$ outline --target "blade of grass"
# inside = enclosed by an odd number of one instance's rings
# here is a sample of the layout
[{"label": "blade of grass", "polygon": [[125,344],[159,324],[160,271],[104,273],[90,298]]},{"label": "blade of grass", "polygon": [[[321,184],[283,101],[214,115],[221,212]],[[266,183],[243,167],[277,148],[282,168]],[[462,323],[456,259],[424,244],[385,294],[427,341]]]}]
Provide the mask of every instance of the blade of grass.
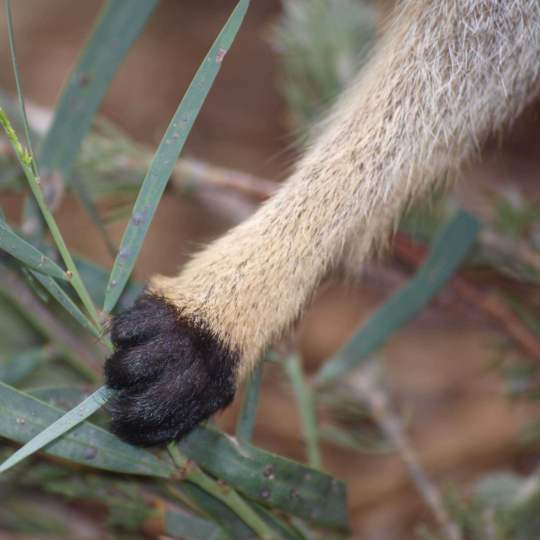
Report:
[{"label": "blade of grass", "polygon": [[[197,486],[188,482],[176,487],[168,486],[168,492],[186,505],[186,497],[190,506],[195,502],[195,507],[210,517],[224,529],[228,538],[236,540],[250,540],[254,538],[255,533],[228,507],[218,500]],[[305,540],[303,536],[289,524],[284,522],[276,517],[271,511],[260,505],[250,500],[245,500],[251,507],[279,536],[283,540]]]},{"label": "blade of grass", "polygon": [[187,538],[191,540],[222,540],[225,538],[223,530],[216,524],[210,521],[194,515],[178,510],[167,510],[164,514],[164,524],[165,534],[174,537],[183,538]]},{"label": "blade of grass", "polygon": [[42,190],[40,186],[39,178],[35,176],[31,166],[32,158],[20,143],[18,138],[3,110],[0,108],[0,123],[4,129],[27,179],[32,192],[57,248],[68,270],[68,277],[71,283],[96,326],[99,328],[101,324],[95,307],[81,278],[54,218],[48,207]]},{"label": "blade of grass", "polygon": [[303,435],[305,441],[308,459],[308,463],[313,467],[319,469],[322,467],[322,462],[319,444],[319,439],[315,409],[315,405],[312,390],[306,383],[300,359],[298,355],[293,355],[285,360],[284,366],[295,395],[300,416]]},{"label": "blade of grass", "polygon": [[223,58],[231,46],[249,6],[250,0],[240,0],[199,68],[171,121],[152,160],[134,206],[131,218],[124,234],[108,283],[103,309],[107,312],[111,312],[122,292],[132,271],[158,204],[180,153],[221,66]]},{"label": "blade of grass", "polygon": [[[90,423],[86,422],[69,430],[63,438],[49,443],[41,441],[40,444],[45,453],[98,469],[130,474],[137,474],[162,478],[169,478],[174,472],[174,467],[168,462],[159,460],[151,453],[124,443],[107,431]],[[47,404],[26,393],[0,382],[0,435],[19,442],[28,440],[46,425],[55,425],[55,420],[59,418],[58,426],[62,421],[62,410]],[[74,411],[85,418],[95,410],[95,402],[99,407],[108,394],[98,390],[65,416],[73,416]],[[28,450],[32,453],[35,448],[30,449],[32,442],[15,453],[2,464],[0,472],[5,471],[20,461],[23,456]],[[43,432],[36,437],[43,436]]]},{"label": "blade of grass", "polygon": [[197,461],[200,467],[252,499],[264,505],[297,516],[320,526],[343,530],[348,529],[345,486],[342,482],[317,470],[263,450],[211,429],[199,427],[177,444],[185,456]]},{"label": "blade of grass", "polygon": [[[89,321],[67,294],[50,275],[43,275],[40,273],[32,271],[31,274],[66,310],[73,317],[86,329],[99,339],[101,338],[101,331]],[[58,266],[44,254],[40,252],[33,246],[16,235],[3,219],[0,219],[0,248],[4,247],[2,244],[3,233],[14,236],[27,246],[27,250],[31,253],[35,252],[39,255],[41,260],[50,261],[54,266]],[[58,267],[62,273],[63,279],[67,279],[65,272]],[[13,243],[8,242],[6,248],[6,252],[9,247],[13,247]],[[42,272],[41,268],[38,269]]]},{"label": "blade of grass", "polygon": [[[4,472],[18,463],[44,447],[89,417],[105,403],[110,395],[110,391],[105,387],[101,387],[67,413],[63,415],[34,437],[26,444],[10,456],[5,462],[0,465],[0,474]],[[7,385],[0,384],[0,389],[6,391]],[[7,401],[2,400],[4,405],[8,405]]]},{"label": "blade of grass", "polygon": [[116,258],[117,249],[112,239],[109,234],[106,226],[93,200],[84,183],[83,179],[74,173],[71,183],[78,195],[81,203],[86,212],[94,224],[100,234],[108,252],[112,259]]},{"label": "blade of grass", "polygon": [[33,272],[33,276],[66,311],[84,328],[89,331],[92,335],[98,339],[101,339],[102,335],[101,330],[92,324],[67,294],[52,277],[40,275],[39,273]]},{"label": "blade of grass", "polygon": [[66,272],[47,256],[11,230],[11,228],[4,222],[0,220],[0,248],[26,265],[40,273],[64,280],[68,280]]},{"label": "blade of grass", "polygon": [[39,176],[38,167],[35,154],[33,150],[32,142],[29,125],[27,117],[23,91],[18,68],[16,50],[13,29],[12,7],[11,0],[5,0],[5,8],[8,31],[8,36],[10,48],[10,52],[17,92],[18,100],[24,128],[26,142],[28,146],[30,156],[32,157],[32,166],[35,176]]},{"label": "blade of grass", "polygon": [[11,385],[16,384],[30,374],[35,369],[51,359],[57,352],[53,346],[44,346],[27,349],[21,352],[1,363],[0,364],[0,380]]},{"label": "blade of grass", "polygon": [[[55,112],[53,123],[41,145],[39,153],[42,174],[46,176],[56,172],[64,182],[68,183],[82,141],[89,130],[93,119],[106,92],[118,68],[158,4],[160,0],[137,0],[123,1],[109,0],[101,11],[91,35],[63,91]],[[27,203],[24,213],[24,221],[33,217],[31,205]]]},{"label": "blade of grass", "polygon": [[243,400],[236,427],[236,434],[237,438],[247,441],[251,440],[255,424],[257,410],[261,385],[262,381],[263,363],[261,362],[254,370],[247,384],[244,395]]},{"label": "blade of grass", "polygon": [[427,258],[410,282],[399,290],[375,312],[346,345],[331,359],[326,362],[315,378],[316,384],[320,385],[329,383],[346,374],[368,358],[370,353],[379,347],[395,332],[406,323],[415,317],[418,312],[425,307],[437,292],[441,289],[463,261],[479,232],[480,224],[473,216],[464,211],[459,211],[437,236],[434,241]]},{"label": "blade of grass", "polygon": [[218,484],[217,482],[205,474],[195,463],[191,462],[180,452],[175,443],[170,443],[167,448],[175,464],[181,472],[182,476],[187,480],[193,483],[222,502],[232,510],[256,533],[258,538],[265,540],[273,540],[278,538],[266,524],[242,498],[234,490],[227,486]]}]

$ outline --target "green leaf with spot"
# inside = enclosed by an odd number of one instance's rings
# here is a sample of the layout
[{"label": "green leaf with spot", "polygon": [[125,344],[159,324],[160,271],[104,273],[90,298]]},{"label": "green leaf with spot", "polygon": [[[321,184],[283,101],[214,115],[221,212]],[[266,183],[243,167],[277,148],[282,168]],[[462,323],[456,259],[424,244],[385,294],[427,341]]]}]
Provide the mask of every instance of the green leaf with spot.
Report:
[{"label": "green leaf with spot", "polygon": [[255,447],[216,431],[200,427],[180,441],[179,445],[185,455],[197,462],[201,467],[248,497],[263,504],[302,518],[319,526],[344,530],[348,528],[345,485],[340,481],[319,471]]},{"label": "green leaf with spot", "polygon": [[[0,474],[37,450],[43,449],[45,453],[100,469],[131,474],[147,475],[165,478],[169,477],[175,469],[170,464],[160,461],[152,454],[124,443],[107,431],[81,420],[89,416],[88,411],[92,412],[101,407],[108,394],[106,390],[97,391],[64,416],[62,411],[6,384],[0,382],[0,435],[14,441],[23,443],[31,441],[12,455],[0,467]],[[57,439],[61,434],[65,436]]]},{"label": "green leaf with spot", "polygon": [[240,0],[198,70],[171,121],[152,160],[136,200],[129,223],[124,234],[108,283],[103,309],[107,312],[111,312],[124,288],[132,271],[163,192],[186,140],[219,71],[224,57],[232,44],[249,6],[249,0]]}]

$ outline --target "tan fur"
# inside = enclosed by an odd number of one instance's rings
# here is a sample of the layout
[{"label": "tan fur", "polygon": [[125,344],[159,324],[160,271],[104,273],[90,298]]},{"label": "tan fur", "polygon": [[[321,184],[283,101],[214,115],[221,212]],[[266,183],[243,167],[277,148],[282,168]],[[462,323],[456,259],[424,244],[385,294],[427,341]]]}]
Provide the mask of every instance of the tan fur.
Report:
[{"label": "tan fur", "polygon": [[425,194],[434,184],[458,172],[460,167],[475,155],[486,138],[512,121],[539,91],[540,45],[540,0],[404,0],[397,5],[388,27],[364,73],[340,101],[317,139],[279,192],[246,221],[196,255],[176,278],[154,277],[150,288],[166,297],[185,312],[196,316],[242,356],[239,378],[249,372],[264,349],[298,319],[319,284],[344,256],[346,246],[354,245],[355,258],[363,260],[388,237],[408,202]]}]

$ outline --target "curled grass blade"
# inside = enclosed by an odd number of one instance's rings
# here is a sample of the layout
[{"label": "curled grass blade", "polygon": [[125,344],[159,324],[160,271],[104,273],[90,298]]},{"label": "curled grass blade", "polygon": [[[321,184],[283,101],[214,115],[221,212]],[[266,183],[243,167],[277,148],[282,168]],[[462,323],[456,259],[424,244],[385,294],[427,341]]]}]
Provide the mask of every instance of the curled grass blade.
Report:
[{"label": "curled grass blade", "polygon": [[63,280],[68,280],[66,272],[48,257],[14,232],[11,229],[6,223],[0,220],[0,248],[26,265],[40,273],[45,274]]},{"label": "curled grass blade", "polygon": [[369,354],[380,346],[403,325],[415,317],[417,313],[427,305],[433,297],[448,281],[464,259],[478,234],[480,225],[476,218],[464,211],[459,211],[437,236],[434,241],[427,258],[410,282],[399,290],[375,312],[353,337],[333,358],[326,362],[315,378],[316,384],[326,384],[334,381],[356,367],[368,358]]},{"label": "curled grass blade", "polygon": [[158,204],[180,153],[203,104],[218,73],[225,55],[231,46],[238,31],[249,5],[249,0],[240,0],[199,68],[171,121],[152,160],[136,200],[131,217],[123,237],[108,283],[104,304],[104,311],[111,312],[122,292],[132,271]]}]

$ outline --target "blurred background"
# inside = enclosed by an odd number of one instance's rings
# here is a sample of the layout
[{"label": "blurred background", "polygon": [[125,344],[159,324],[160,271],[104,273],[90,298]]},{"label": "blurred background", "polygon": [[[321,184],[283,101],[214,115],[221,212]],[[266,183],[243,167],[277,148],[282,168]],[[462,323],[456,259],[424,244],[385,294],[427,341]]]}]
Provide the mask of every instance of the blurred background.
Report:
[{"label": "blurred background", "polygon": [[[434,201],[412,211],[402,229],[407,235],[382,258],[368,265],[354,282],[325,284],[296,333],[307,375],[315,372],[353,333],[379,305],[412,276],[422,257],[422,251],[406,250],[409,237],[424,248],[443,216],[461,204],[486,224],[483,233],[484,263],[464,269],[459,275],[461,286],[447,286],[422,313],[393,336],[380,352],[392,408],[398,413],[421,465],[441,491],[466,497],[477,480],[498,470],[528,474],[539,459],[537,437],[522,435],[539,417],[536,370],[540,357],[540,204],[540,124],[537,105],[529,108],[502,141],[492,141],[484,151],[482,162],[470,168],[450,196],[435,195]],[[390,3],[335,2],[356,16],[319,17],[316,13],[295,14],[294,1],[269,0],[254,2],[182,153],[201,166],[214,166],[254,176],[255,196],[210,186],[205,189],[170,189],[164,196],[136,267],[135,277],[142,282],[154,273],[172,274],[201,245],[213,239],[253,211],[270,182],[284,180],[301,149],[311,125],[356,70],[380,27]],[[221,0],[163,0],[122,65],[99,112],[134,145],[155,149],[181,96],[235,3]],[[433,517],[409,475],[401,454],[382,442],[375,423],[366,412],[355,432],[356,439],[346,444],[329,434],[322,443],[324,469],[347,481],[350,517],[355,539],[415,539],[419,523],[433,524]],[[99,1],[27,0],[13,5],[20,71],[33,123],[46,122],[103,3]],[[296,404],[281,371],[270,364],[265,371],[254,443],[298,460],[305,459]],[[75,197],[65,193],[56,214],[70,248],[110,269],[112,262],[105,242]],[[98,508],[43,497],[44,504],[72,523],[78,538],[106,538],[108,532],[97,523]],[[16,95],[3,19],[1,14],[0,89],[8,95]],[[9,219],[18,220],[22,199],[19,194],[4,193],[0,201]],[[113,242],[119,243],[128,215],[106,226]],[[238,406],[237,402],[217,420],[224,429],[232,429]],[[332,420],[333,412],[322,403],[317,410],[322,425]],[[344,24],[344,19],[355,27],[336,31],[332,24]],[[0,539],[19,537],[1,527]],[[522,260],[530,273],[525,275],[514,268]],[[320,71],[322,83],[309,79]]]}]

